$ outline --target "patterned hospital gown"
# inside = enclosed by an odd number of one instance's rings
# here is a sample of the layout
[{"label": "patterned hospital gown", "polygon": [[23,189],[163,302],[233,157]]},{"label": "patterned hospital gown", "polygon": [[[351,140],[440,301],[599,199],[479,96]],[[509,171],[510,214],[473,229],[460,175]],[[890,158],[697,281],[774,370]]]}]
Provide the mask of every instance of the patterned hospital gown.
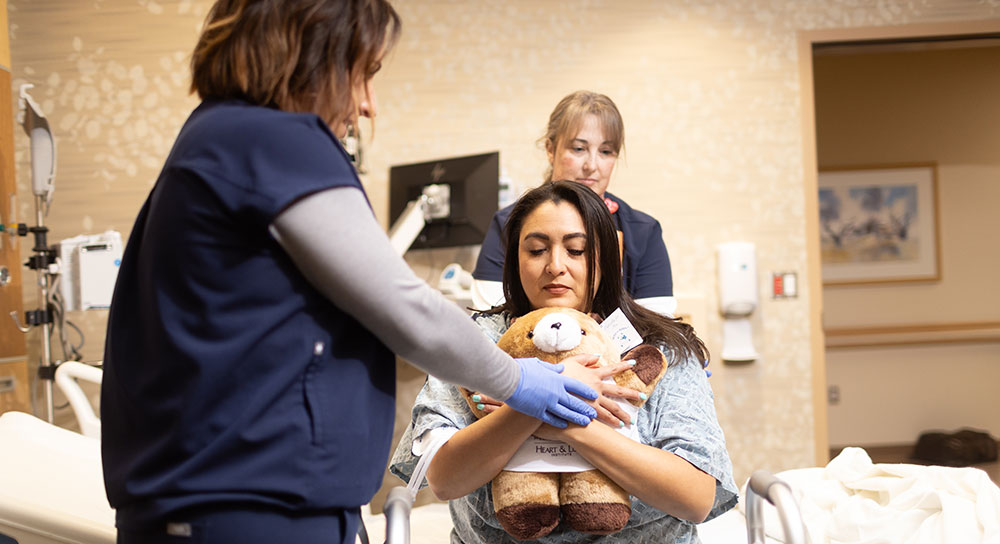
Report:
[{"label": "patterned hospital gown", "polygon": [[[713,395],[704,371],[698,362],[690,360],[672,364],[640,411],[637,425],[642,442],[675,453],[717,480],[715,500],[709,520],[734,507],[737,501],[737,492],[723,434],[716,417]],[[409,480],[418,460],[412,453],[412,442],[429,430],[442,427],[460,429],[474,422],[475,418],[458,389],[430,376],[416,399],[412,412],[412,419],[392,458],[390,470],[405,481]],[[632,497],[632,516],[623,531],[607,536],[581,534],[561,525],[547,536],[534,542],[545,544],[591,543],[699,543],[695,524],[672,517]],[[451,536],[451,544],[492,544],[517,542],[503,530],[495,516],[490,488],[488,484],[461,498],[450,501],[450,511],[454,526]],[[497,341],[511,323],[507,314],[479,315],[474,318],[492,340]]]}]

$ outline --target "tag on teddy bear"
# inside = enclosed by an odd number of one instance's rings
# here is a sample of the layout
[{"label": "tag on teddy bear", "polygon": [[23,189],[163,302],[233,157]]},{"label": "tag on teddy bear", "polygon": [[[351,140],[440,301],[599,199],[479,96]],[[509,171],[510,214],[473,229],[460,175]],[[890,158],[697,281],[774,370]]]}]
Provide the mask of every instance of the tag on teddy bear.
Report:
[{"label": "tag on teddy bear", "polygon": [[[504,470],[515,472],[580,472],[596,468],[571,446],[562,442],[547,440],[532,436],[522,444],[505,466]],[[636,442],[642,442],[636,425],[627,425],[623,427],[611,427],[617,432]],[[631,417],[633,421],[637,421],[639,409],[626,401],[617,402]],[[608,382],[614,384],[613,379]]]},{"label": "tag on teddy bear", "polygon": [[532,435],[522,444],[505,466],[504,470],[514,472],[582,472],[596,468],[571,446],[562,442],[542,439]]},{"label": "tag on teddy bear", "polygon": [[618,349],[619,353],[625,353],[643,342],[642,338],[626,317],[619,307],[603,321],[600,326],[605,333],[615,344]]}]

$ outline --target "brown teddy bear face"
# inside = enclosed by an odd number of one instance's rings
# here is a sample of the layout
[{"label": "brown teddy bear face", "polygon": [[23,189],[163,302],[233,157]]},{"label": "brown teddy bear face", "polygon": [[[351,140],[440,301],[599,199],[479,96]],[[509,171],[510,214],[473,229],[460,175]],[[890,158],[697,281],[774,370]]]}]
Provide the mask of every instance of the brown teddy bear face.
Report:
[{"label": "brown teddy bear face", "polygon": [[551,363],[558,363],[570,356],[582,354],[598,354],[602,356],[596,366],[605,366],[620,363],[620,358],[616,348],[600,327],[596,320],[586,314],[570,308],[551,307],[535,310],[517,319],[497,343],[500,348],[515,358],[532,357]]}]

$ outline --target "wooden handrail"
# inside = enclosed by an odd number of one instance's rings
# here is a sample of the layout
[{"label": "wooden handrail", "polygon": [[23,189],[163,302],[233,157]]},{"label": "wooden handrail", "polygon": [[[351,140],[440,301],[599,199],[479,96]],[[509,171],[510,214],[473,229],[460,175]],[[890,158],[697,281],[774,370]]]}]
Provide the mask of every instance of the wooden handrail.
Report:
[{"label": "wooden handrail", "polygon": [[960,322],[925,324],[839,328],[829,328],[824,330],[826,340],[825,345],[827,349],[938,344],[971,343],[984,343],[1000,342],[1000,321],[986,321],[982,322]]}]

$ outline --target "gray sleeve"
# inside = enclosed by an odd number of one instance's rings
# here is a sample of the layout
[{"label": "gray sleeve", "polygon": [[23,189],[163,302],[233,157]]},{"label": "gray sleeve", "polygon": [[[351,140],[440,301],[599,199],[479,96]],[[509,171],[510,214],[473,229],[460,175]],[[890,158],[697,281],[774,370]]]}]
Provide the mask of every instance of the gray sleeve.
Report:
[{"label": "gray sleeve", "polygon": [[459,307],[416,276],[405,262],[392,248],[384,231],[376,221],[362,192],[354,187],[339,187],[313,194],[291,205],[277,216],[271,226],[271,232],[305,276],[323,295],[370,330],[394,352],[423,370],[443,380],[486,393],[499,399],[507,399],[513,394],[520,378],[520,369],[512,358],[495,346]]}]

